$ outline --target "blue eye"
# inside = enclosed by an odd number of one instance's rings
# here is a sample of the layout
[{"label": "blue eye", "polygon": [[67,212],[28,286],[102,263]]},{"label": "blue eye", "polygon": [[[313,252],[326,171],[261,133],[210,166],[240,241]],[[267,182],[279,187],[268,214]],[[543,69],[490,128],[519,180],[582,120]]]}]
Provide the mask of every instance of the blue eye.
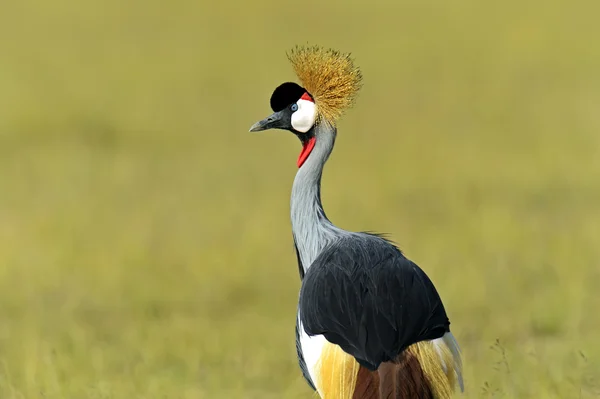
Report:
[{"label": "blue eye", "polygon": [[295,103],[291,105],[290,109],[295,112],[296,111],[298,110],[298,105]]}]

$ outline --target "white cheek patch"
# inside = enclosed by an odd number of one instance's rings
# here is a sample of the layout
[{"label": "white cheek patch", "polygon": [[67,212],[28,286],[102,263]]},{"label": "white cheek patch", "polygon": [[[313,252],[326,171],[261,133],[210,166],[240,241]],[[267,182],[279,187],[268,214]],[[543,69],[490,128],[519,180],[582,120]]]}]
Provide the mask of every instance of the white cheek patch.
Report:
[{"label": "white cheek patch", "polygon": [[299,132],[306,133],[311,129],[315,122],[317,113],[316,112],[316,106],[314,102],[307,100],[299,99],[296,104],[298,105],[298,110],[293,113],[291,119],[291,124],[294,129]]}]

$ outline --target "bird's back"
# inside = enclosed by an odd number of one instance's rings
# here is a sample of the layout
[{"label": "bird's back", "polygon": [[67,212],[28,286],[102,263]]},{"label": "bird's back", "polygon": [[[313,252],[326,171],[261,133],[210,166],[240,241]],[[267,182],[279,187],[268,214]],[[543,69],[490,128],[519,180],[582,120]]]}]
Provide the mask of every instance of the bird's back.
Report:
[{"label": "bird's back", "polygon": [[[323,350],[320,363],[321,375],[330,375],[329,369],[350,373],[354,378],[344,377],[344,381],[354,387],[354,396],[340,396],[349,398],[387,397],[447,397],[444,393],[452,391],[453,386],[460,378],[460,358],[457,347],[449,329],[449,321],[441,300],[432,282],[418,266],[409,260],[392,244],[378,236],[362,233],[353,233],[343,236],[326,247],[312,264],[304,277],[300,297],[300,319],[308,335],[323,335],[332,346]],[[323,391],[323,385],[340,386],[340,381],[328,383],[323,381],[313,381],[319,391]],[[350,368],[347,357],[351,358],[356,366]],[[403,388],[405,393],[396,390]]]}]

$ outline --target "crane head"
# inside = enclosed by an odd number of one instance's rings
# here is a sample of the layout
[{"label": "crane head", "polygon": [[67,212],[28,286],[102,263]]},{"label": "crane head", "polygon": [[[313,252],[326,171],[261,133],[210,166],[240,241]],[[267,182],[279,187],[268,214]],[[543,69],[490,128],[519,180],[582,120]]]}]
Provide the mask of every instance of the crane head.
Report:
[{"label": "crane head", "polygon": [[288,53],[288,57],[302,86],[291,82],[284,83],[275,89],[270,100],[274,113],[268,117],[251,126],[250,131],[260,131],[270,129],[282,129],[290,131],[300,138],[303,145],[303,149],[298,160],[298,167],[302,166],[315,144],[316,139],[314,126],[324,121],[333,126],[345,110],[353,105],[356,97],[362,85],[362,73],[348,53],[344,54],[332,49],[327,49],[317,46],[297,46]]},{"label": "crane head", "polygon": [[287,130],[295,134],[300,140],[303,146],[302,151],[298,160],[298,168],[302,165],[310,153],[315,143],[315,137],[312,129],[317,119],[317,111],[313,97],[301,86],[292,82],[286,82],[277,87],[274,91],[269,102],[274,113],[262,120],[254,124],[250,129],[251,132],[261,131],[271,129],[276,129]]}]

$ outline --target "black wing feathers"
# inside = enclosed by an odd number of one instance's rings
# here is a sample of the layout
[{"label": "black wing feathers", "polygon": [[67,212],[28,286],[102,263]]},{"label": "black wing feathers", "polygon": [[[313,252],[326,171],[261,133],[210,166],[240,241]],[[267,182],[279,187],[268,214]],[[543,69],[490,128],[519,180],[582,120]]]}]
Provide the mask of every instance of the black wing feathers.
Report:
[{"label": "black wing feathers", "polygon": [[355,357],[360,364],[372,370],[377,369],[380,363],[394,359],[407,347],[419,341],[439,338],[449,330],[449,321],[440,298],[433,284],[426,275],[416,264],[405,258],[397,248],[380,237],[364,234],[359,234],[340,239],[325,249],[313,263],[304,277],[300,297],[300,312],[303,325],[309,335],[323,334],[327,340],[338,345],[345,351]]}]

